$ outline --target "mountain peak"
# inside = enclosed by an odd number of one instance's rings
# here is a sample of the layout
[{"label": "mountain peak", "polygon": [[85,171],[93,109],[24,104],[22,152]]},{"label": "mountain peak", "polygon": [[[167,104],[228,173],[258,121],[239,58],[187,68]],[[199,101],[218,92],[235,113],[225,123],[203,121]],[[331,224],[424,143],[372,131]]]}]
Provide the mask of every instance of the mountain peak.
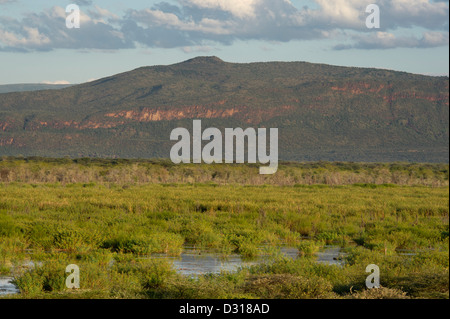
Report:
[{"label": "mountain peak", "polygon": [[186,64],[220,64],[225,62],[219,58],[215,56],[198,56],[200,57],[196,57],[183,62],[181,63]]}]

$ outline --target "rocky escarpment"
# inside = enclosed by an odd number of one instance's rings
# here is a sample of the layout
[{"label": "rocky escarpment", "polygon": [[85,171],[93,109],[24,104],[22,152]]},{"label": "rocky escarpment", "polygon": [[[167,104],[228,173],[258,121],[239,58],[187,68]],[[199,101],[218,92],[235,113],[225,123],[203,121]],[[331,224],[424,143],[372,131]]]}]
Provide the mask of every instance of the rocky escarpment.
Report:
[{"label": "rocky escarpment", "polygon": [[449,81],[447,77],[432,77],[385,70],[341,67],[300,62],[281,63],[277,62],[242,64],[228,63],[214,57],[200,57],[169,66],[145,67],[91,82],[62,89],[0,94],[0,155],[81,156],[152,157],[167,157],[170,149],[170,131],[178,126],[189,127],[194,119],[204,119],[207,125],[218,127],[279,127],[280,159],[313,160],[390,161],[395,160],[428,161],[448,161],[449,123]]}]

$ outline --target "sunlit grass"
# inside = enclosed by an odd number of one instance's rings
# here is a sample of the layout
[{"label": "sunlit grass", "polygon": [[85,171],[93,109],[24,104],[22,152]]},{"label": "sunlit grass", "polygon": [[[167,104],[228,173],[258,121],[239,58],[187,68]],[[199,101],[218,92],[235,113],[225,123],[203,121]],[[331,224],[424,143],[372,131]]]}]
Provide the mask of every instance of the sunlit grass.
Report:
[{"label": "sunlit grass", "polygon": [[[112,183],[31,183],[10,182],[0,184],[0,275],[12,275],[21,292],[16,298],[254,298],[372,298],[379,297],[404,298],[448,298],[449,208],[449,187],[394,185],[243,185],[139,183],[123,185]],[[177,257],[185,244],[227,256],[234,252],[250,259],[282,244],[297,247],[303,256],[295,260],[277,257],[272,262],[231,273],[202,276],[196,279],[184,277],[174,271],[170,263],[141,257],[159,253]],[[343,245],[347,255],[344,267],[318,264],[311,257],[325,244]],[[380,267],[383,290],[377,294],[365,292],[365,266],[374,263]],[[70,262],[80,266],[82,287],[81,291],[69,291],[64,287],[65,268]],[[399,250],[412,251],[414,255],[400,255]],[[35,262],[36,268],[23,267],[30,261]]]}]

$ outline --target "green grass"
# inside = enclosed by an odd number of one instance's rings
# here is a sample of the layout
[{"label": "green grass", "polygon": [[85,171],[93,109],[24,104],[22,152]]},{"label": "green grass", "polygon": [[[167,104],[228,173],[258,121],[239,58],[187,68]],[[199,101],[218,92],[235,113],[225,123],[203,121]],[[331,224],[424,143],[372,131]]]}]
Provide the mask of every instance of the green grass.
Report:
[{"label": "green grass", "polygon": [[[119,184],[96,181],[89,183],[36,183],[16,182],[0,183],[0,275],[13,275],[21,293],[12,298],[448,298],[449,259],[449,186],[400,185],[316,185],[297,187],[300,185],[250,185],[197,183],[133,183]],[[260,246],[273,247],[273,261],[229,273],[200,276],[194,279],[177,274],[168,261],[140,258],[155,253],[179,256],[185,244],[203,250],[213,250],[225,256],[234,252],[251,259],[261,253]],[[342,245],[347,253],[344,267],[319,264],[311,257],[325,244]],[[382,289],[374,293],[365,289],[365,267],[376,263],[380,268]],[[71,292],[65,288],[65,267],[72,263],[80,266],[81,290]],[[295,260],[278,257],[276,248],[282,243],[299,248],[303,256]],[[398,248],[417,252],[414,256],[399,255]],[[31,260],[37,264],[36,268],[29,269],[21,265]],[[126,164],[123,169],[130,169],[132,164]]]}]

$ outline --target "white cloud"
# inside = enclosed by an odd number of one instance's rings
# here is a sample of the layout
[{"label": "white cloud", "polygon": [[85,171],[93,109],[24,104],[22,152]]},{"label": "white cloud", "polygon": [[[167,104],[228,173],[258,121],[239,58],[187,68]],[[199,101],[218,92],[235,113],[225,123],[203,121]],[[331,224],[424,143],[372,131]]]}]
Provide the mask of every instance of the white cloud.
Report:
[{"label": "white cloud", "polygon": [[333,26],[344,28],[361,28],[365,26],[365,8],[374,1],[372,0],[336,0],[332,1],[326,0],[316,0],[316,3],[320,6],[321,10],[315,10],[310,12],[312,18]]},{"label": "white cloud", "polygon": [[23,29],[25,34],[24,36],[20,36],[14,33],[10,32],[0,29],[0,41],[8,46],[20,46],[39,47],[50,44],[51,40],[46,36],[40,33],[38,29],[30,27],[24,26]]},{"label": "white cloud", "polygon": [[[427,0],[390,0],[389,3],[393,13],[400,15],[415,16],[423,16],[425,12],[425,14],[437,14],[439,15],[443,13],[448,6],[445,2],[431,2]],[[386,0],[382,1],[386,3]]]},{"label": "white cloud", "polygon": [[[23,19],[0,17],[0,51],[5,50],[27,51],[61,49],[94,50],[113,50],[136,47],[149,48],[157,47],[166,48],[188,48],[203,47],[215,43],[230,44],[237,40],[259,40],[283,42],[337,38],[346,42],[337,49],[354,48],[363,49],[405,47],[431,47],[448,45],[448,23],[449,6],[448,1],[418,0],[377,0],[381,15],[381,30],[368,30],[365,25],[367,14],[364,8],[374,0],[314,0],[317,6],[297,8],[290,0],[172,0],[172,3],[162,2],[151,7],[139,10],[129,9],[120,17],[106,9],[93,4],[91,0],[79,0],[78,2],[90,6],[81,10],[81,28],[77,30],[69,30],[64,27],[66,14],[64,7],[56,6],[39,13],[27,14]],[[399,36],[399,31],[411,30],[412,36]]]},{"label": "white cloud", "polygon": [[183,21],[176,15],[172,13],[166,13],[160,10],[154,10],[146,9],[141,11],[134,11],[131,15],[135,20],[139,22],[141,26],[151,27],[154,26],[169,28],[182,31],[192,31],[212,34],[221,35],[231,34],[233,32],[232,27],[233,23],[229,21],[222,21],[208,18],[204,18],[197,22],[191,20]]},{"label": "white cloud", "polygon": [[436,46],[449,45],[449,33],[433,32],[429,31],[431,32],[424,32],[422,40],[423,43],[429,46]]},{"label": "white cloud", "polygon": [[65,80],[61,80],[59,81],[44,81],[41,83],[46,84],[57,85],[61,85],[70,84],[70,82]]},{"label": "white cloud", "polygon": [[225,11],[230,13],[236,17],[241,19],[248,18],[255,18],[256,16],[255,9],[257,4],[261,2],[260,0],[185,0],[184,2],[189,5],[193,5],[202,8],[213,9]]},{"label": "white cloud", "polygon": [[110,24],[102,18],[104,15],[113,16],[105,11],[96,9],[95,17],[88,16],[88,12],[81,11],[80,24],[82,28],[76,29],[67,29],[65,21],[66,19],[66,13],[64,8],[57,6],[48,9],[38,13],[31,13],[27,14],[21,19],[0,16],[0,51],[16,51],[27,52],[36,50],[71,49],[81,50],[86,49],[113,50],[133,47],[132,43],[121,31],[118,27]]},{"label": "white cloud", "polygon": [[120,17],[106,9],[100,7],[96,5],[95,4],[95,8],[99,15],[103,17],[108,17],[116,19],[120,19],[118,18]]}]

